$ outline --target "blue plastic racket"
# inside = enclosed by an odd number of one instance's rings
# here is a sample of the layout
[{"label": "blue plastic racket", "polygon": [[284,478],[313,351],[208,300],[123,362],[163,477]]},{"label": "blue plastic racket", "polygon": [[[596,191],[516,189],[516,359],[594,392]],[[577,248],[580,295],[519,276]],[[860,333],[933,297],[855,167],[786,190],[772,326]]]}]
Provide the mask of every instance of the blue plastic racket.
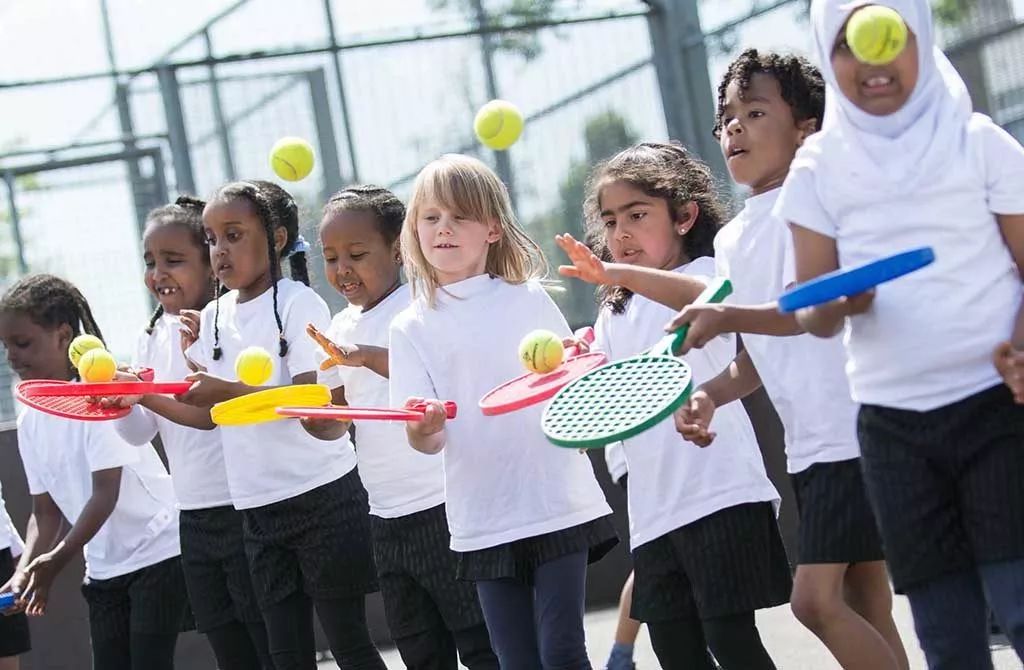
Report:
[{"label": "blue plastic racket", "polygon": [[6,593],[0,593],[0,610],[9,608],[15,603],[16,597],[13,593],[8,592]]},{"label": "blue plastic racket", "polygon": [[783,313],[790,313],[802,308],[820,305],[845,296],[852,296],[868,290],[878,285],[898,278],[931,264],[936,259],[932,247],[922,247],[883,258],[854,268],[836,270],[799,285],[784,293],[778,300],[778,310]]}]

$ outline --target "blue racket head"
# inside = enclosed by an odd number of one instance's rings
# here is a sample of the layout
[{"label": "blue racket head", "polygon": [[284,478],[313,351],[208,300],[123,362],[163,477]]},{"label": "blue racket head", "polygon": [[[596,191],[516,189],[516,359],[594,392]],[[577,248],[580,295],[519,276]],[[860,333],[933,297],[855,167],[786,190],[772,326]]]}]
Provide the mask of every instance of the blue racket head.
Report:
[{"label": "blue racket head", "polygon": [[5,609],[10,607],[14,604],[15,600],[15,595],[9,591],[5,593],[0,593],[0,610]]},{"label": "blue racket head", "polygon": [[826,303],[841,297],[859,294],[881,284],[903,276],[931,264],[936,259],[932,247],[922,247],[883,258],[854,268],[836,270],[799,285],[784,293],[778,300],[779,311],[785,313]]}]

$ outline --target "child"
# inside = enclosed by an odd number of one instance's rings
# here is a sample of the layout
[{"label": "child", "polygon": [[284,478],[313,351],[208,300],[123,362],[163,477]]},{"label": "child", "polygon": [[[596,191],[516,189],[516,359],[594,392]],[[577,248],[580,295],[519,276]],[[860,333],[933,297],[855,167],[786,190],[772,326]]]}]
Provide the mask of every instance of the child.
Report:
[{"label": "child", "polygon": [[[28,622],[24,613],[14,613],[7,616],[0,610],[0,670],[18,670],[19,666],[18,656],[29,651],[31,647]],[[6,582],[14,575],[15,561],[20,555],[23,549],[22,539],[9,519],[0,487],[0,580]]]},{"label": "child", "polygon": [[[20,604],[32,617],[45,614],[50,589],[56,576],[77,552],[84,550],[86,578],[82,590],[89,606],[93,667],[116,670],[152,670],[173,668],[176,640],[185,623],[188,605],[179,557],[178,527],[172,483],[154,449],[138,449],[121,440],[110,422],[75,421],[27,408],[18,419],[18,445],[33,501],[25,548],[14,574],[0,590],[21,594]],[[85,298],[73,285],[54,276],[42,274],[19,280],[0,300],[0,335],[13,370],[23,379],[72,380],[77,376],[66,355],[70,341],[82,331],[101,337]],[[63,534],[63,518],[72,526]]]},{"label": "child", "polygon": [[842,368],[845,356],[838,340],[821,341],[802,333],[793,316],[779,314],[774,300],[794,281],[791,237],[785,224],[770,214],[797,148],[815,129],[824,112],[824,83],[819,72],[804,59],[748,50],[732,63],[720,85],[717,132],[732,178],[752,191],[741,212],[715,236],[717,274],[730,277],[734,290],[730,305],[687,306],[673,325],[691,324],[686,344],[701,346],[722,332],[742,332],[745,349],[719,377],[701,384],[679,416],[684,435],[705,446],[715,408],[743,397],[763,382],[784,426],[788,465],[800,514],[798,557],[791,607],[799,620],[817,635],[845,669],[907,669],[908,661],[891,613],[892,598],[880,540],[862,479],[855,429],[855,409]]},{"label": "child", "polygon": [[[148,445],[158,433],[167,456],[178,501],[183,570],[198,630],[209,640],[221,670],[273,669],[263,620],[257,605],[242,540],[242,515],[233,508],[219,431],[196,429],[213,427],[208,412],[163,396],[145,395],[129,416],[115,423],[118,433],[132,445]],[[213,296],[213,278],[202,222],[204,202],[183,196],[174,203],[150,211],[143,236],[145,283],[158,306],[137,345],[134,365],[154,369],[155,380],[172,381],[184,379],[190,372],[180,346],[180,311],[202,309]]]},{"label": "child", "polygon": [[[503,670],[536,670],[540,668],[588,669],[583,622],[586,565],[601,556],[616,543],[608,508],[587,457],[551,445],[540,431],[541,404],[498,417],[483,417],[475,407],[490,388],[524,373],[516,354],[520,340],[530,331],[543,328],[567,337],[568,325],[537,279],[545,271],[542,253],[516,223],[505,186],[489,168],[474,158],[449,154],[431,163],[417,176],[401,236],[402,254],[413,281],[415,301],[392,321],[390,340],[391,403],[426,398],[429,406],[424,420],[407,425],[411,447],[425,453],[443,452],[451,548],[459,553],[458,577],[475,582],[493,646]],[[439,399],[457,401],[459,417],[447,425]]]},{"label": "child", "polygon": [[1016,404],[993,360],[1002,340],[1018,350],[1024,348],[1021,273],[1024,262],[1024,148],[986,117],[972,114],[967,90],[959,75],[935,45],[929,4],[924,0],[888,0],[882,4],[899,11],[912,31],[905,50],[889,65],[867,66],[855,59],[845,39],[845,25],[853,10],[849,2],[816,0],[812,5],[813,32],[830,99],[821,132],[809,138],[798,153],[774,212],[792,228],[798,282],[914,247],[932,246],[937,260],[930,266],[870,292],[799,312],[798,321],[812,334],[831,337],[847,321],[847,372],[854,400],[859,403],[858,428],[864,477],[878,520],[896,590],[908,594],[919,639],[931,668],[991,668],[985,612],[986,597],[1018,656],[1024,656],[1024,407]]},{"label": "child", "polygon": [[[355,469],[355,456],[347,437],[327,443],[307,435],[298,422],[282,421],[255,425],[220,428],[228,481],[234,506],[242,512],[245,547],[257,598],[266,624],[271,655],[277,668],[315,668],[314,605],[336,661],[346,668],[385,668],[366,628],[364,595],[376,589],[369,539],[366,493]],[[193,376],[197,383],[181,399],[202,408],[258,390],[235,381],[234,361],[244,347],[260,346],[278,355],[269,387],[315,382],[316,346],[304,333],[307,322],[326,329],[330,317],[325,303],[306,285],[305,242],[298,234],[297,206],[284,190],[269,183],[241,181],[222,186],[204,208],[203,225],[217,282],[230,290],[203,309],[197,340],[188,347],[187,357],[206,370]],[[288,256],[295,280],[281,277],[280,259]]]},{"label": "child", "polygon": [[[754,610],[786,603],[791,589],[790,571],[775,518],[779,496],[766,474],[752,428],[742,406],[725,407],[719,417],[720,451],[689,449],[669,420],[623,443],[629,474],[629,519],[634,568],[632,616],[648,625],[652,644],[663,668],[714,668],[708,648],[722,668],[752,670],[775,667],[761,641],[755,623]],[[616,360],[643,352],[663,336],[662,327],[672,310],[614,283],[614,271],[621,266],[672,271],[686,277],[679,293],[692,301],[714,274],[712,239],[723,217],[709,169],[677,144],[644,143],[625,150],[594,169],[588,182],[585,206],[588,234],[599,256],[615,261],[610,273],[574,273],[602,285],[595,346]],[[736,354],[736,339],[727,335],[686,357],[696,380],[711,377]]]},{"label": "child", "polygon": [[[374,555],[390,631],[406,667],[414,670],[458,667],[458,656],[469,670],[498,668],[473,584],[456,579],[456,556],[449,548],[450,536],[446,525],[443,464],[440,455],[424,455],[409,448],[404,429],[398,422],[356,421],[355,443],[360,473],[368,491]],[[334,388],[335,403],[363,407],[388,407],[388,327],[393,317],[410,303],[408,287],[401,283],[401,255],[398,243],[406,208],[392,192],[376,186],[353,186],[336,193],[327,204],[319,230],[327,280],[350,304],[335,317],[325,335],[341,346],[328,348],[335,357],[319,375],[320,382]],[[346,422],[307,422],[307,429],[316,437],[336,439],[348,430]]]},{"label": "child", "polygon": [[[631,571],[624,584],[619,598],[618,617],[613,646],[604,670],[635,670],[633,659],[635,644],[639,635],[641,624],[630,616],[634,577]],[[618,442],[604,448],[605,459],[609,474],[613,482],[618,485],[628,494],[628,469],[622,443]]]}]

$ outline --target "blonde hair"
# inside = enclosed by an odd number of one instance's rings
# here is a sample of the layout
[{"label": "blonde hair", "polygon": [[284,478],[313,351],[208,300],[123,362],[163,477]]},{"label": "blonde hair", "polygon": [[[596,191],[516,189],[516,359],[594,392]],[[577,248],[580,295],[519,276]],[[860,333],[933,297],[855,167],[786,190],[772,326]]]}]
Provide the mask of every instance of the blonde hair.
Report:
[{"label": "blonde hair", "polygon": [[501,237],[488,248],[485,270],[489,275],[499,277],[512,284],[520,284],[533,279],[543,279],[548,273],[548,264],[541,249],[523,230],[513,213],[507,188],[493,171],[478,159],[458,154],[446,154],[426,166],[416,177],[402,230],[400,245],[414,295],[420,290],[424,291],[431,306],[435,305],[436,293],[440,285],[435,269],[427,260],[422,250],[416,228],[416,222],[423,208],[432,203],[481,223],[497,222]]}]

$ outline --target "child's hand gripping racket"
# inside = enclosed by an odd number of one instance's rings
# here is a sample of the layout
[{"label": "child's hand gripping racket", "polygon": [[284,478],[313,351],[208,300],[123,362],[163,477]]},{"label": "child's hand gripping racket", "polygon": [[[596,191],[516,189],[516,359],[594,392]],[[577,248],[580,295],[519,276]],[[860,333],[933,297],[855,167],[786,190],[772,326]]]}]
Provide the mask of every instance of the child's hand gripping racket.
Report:
[{"label": "child's hand gripping racket", "polygon": [[141,370],[138,374],[139,381],[118,381],[94,383],[69,382],[58,380],[30,380],[19,383],[15,391],[15,396],[20,402],[40,411],[64,418],[91,421],[116,419],[125,416],[131,411],[130,407],[111,406],[98,402],[97,398],[114,398],[120,396],[133,396],[149,394],[164,394],[175,395],[186,392],[191,387],[191,382],[153,382],[153,370]]},{"label": "child's hand gripping racket", "polygon": [[[653,427],[669,416],[685,402],[692,387],[690,367],[674,355],[684,340],[688,328],[684,326],[661,340],[645,353],[601,366],[577,379],[558,392],[545,410],[542,420],[542,430],[553,444],[571,448],[596,448],[632,437]],[[720,302],[731,293],[731,285],[727,279],[720,278],[712,281],[696,300],[694,304]]]},{"label": "child's hand gripping racket", "polygon": [[[598,352],[581,354],[578,345],[566,348],[563,362],[551,372],[543,373],[530,372],[496,387],[483,396],[479,402],[479,407],[484,415],[493,416],[519,410],[547,400],[566,385],[582,375],[607,362],[606,354]],[[576,332],[576,338],[588,345],[594,340],[594,332],[592,328],[584,328]]]},{"label": "child's hand gripping racket", "polygon": [[11,608],[15,603],[17,599],[14,593],[9,592],[5,593],[0,593],[0,610],[5,610]]}]

